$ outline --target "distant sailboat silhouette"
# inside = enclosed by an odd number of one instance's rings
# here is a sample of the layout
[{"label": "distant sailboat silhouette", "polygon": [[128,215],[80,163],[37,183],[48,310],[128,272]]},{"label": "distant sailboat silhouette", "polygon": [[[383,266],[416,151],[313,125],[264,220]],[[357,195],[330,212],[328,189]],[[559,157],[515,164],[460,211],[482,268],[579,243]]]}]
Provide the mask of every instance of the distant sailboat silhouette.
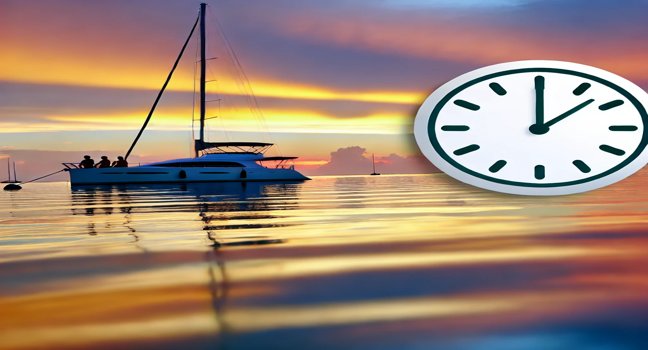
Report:
[{"label": "distant sailboat silhouette", "polygon": [[17,185],[21,182],[17,180],[16,170],[16,166],[14,161],[13,164],[13,169],[14,179],[12,182],[11,175],[11,162],[9,157],[7,160],[7,162],[8,180],[4,181],[1,182],[3,183],[7,183],[7,184],[4,188],[4,190],[10,191],[15,190],[20,190],[22,187],[19,185]]},{"label": "distant sailboat silhouette", "polygon": [[373,153],[372,154],[372,159],[373,171],[370,175],[374,176],[379,175],[381,174],[376,172],[375,163],[375,157]]},{"label": "distant sailboat silhouette", "polygon": [[8,180],[0,182],[3,183],[18,183],[22,182],[17,180],[16,171],[16,165],[14,161],[13,164],[13,180],[12,182],[11,171],[11,161],[9,157],[7,160],[7,164]]}]

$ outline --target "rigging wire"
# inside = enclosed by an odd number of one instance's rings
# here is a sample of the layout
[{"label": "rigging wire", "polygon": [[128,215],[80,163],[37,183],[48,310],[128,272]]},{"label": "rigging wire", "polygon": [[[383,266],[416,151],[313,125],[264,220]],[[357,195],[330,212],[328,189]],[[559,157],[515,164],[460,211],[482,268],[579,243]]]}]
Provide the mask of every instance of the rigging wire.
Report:
[{"label": "rigging wire", "polygon": [[57,174],[64,171],[69,170],[67,169],[62,169],[57,171],[40,177],[24,182],[20,183],[23,184],[34,182],[41,179]]},{"label": "rigging wire", "polygon": [[[226,122],[225,118],[217,118],[220,126],[220,130],[222,131],[227,142],[231,141]],[[215,92],[217,98],[212,101],[218,101],[218,112],[217,116],[223,116],[222,106],[221,102],[225,99],[225,95]],[[218,76],[214,72],[210,66],[207,66],[208,72],[211,77]],[[213,82],[218,82],[218,80],[214,79]],[[218,89],[215,90],[218,91]]]},{"label": "rigging wire", "polygon": [[127,159],[131,153],[148,124],[152,117],[157,105],[166,89],[167,86],[172,77],[174,72],[177,67],[192,36],[200,18],[198,17],[195,22],[188,36],[181,49],[179,54],[174,63],[166,79],[166,80],[158,94],[141,128],[138,133],[124,157],[124,159]]},{"label": "rigging wire", "polygon": [[[222,26],[216,15],[208,7],[208,13],[209,11],[216,24],[218,34],[222,39],[225,45],[226,50],[231,59],[237,74],[241,79],[241,83],[237,83],[241,89],[248,101],[250,112],[257,120],[265,133],[265,137],[271,141],[269,142],[274,144],[271,134],[252,88],[249,79],[244,71],[241,63],[229,40],[226,36]],[[275,147],[276,151],[281,154],[279,148],[276,144]]]}]

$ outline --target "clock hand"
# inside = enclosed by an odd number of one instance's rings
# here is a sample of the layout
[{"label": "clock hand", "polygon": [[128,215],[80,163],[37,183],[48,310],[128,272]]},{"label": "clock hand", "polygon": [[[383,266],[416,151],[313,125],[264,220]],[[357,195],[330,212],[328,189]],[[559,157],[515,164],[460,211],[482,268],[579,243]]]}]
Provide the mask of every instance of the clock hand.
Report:
[{"label": "clock hand", "polygon": [[534,134],[538,135],[546,133],[549,129],[544,123],[544,88],[545,78],[542,76],[536,76],[534,80],[535,86],[535,95],[536,99],[535,108],[535,123],[529,127],[530,132]]},{"label": "clock hand", "polygon": [[536,76],[534,80],[535,84],[535,89],[536,103],[535,107],[536,119],[536,124],[540,125],[544,124],[544,84],[545,80],[543,76]]},{"label": "clock hand", "polygon": [[544,126],[548,128],[549,127],[555,124],[571,115],[576,112],[585,107],[591,103],[594,102],[594,99],[590,99],[576,106],[571,109],[552,119],[545,123]]}]

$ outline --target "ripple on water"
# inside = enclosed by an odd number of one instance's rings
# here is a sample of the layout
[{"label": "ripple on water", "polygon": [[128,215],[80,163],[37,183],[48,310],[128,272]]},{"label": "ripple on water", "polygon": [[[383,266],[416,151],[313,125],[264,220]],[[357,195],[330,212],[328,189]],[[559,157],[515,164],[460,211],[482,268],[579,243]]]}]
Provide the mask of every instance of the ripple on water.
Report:
[{"label": "ripple on water", "polygon": [[[0,310],[11,317],[0,318],[0,341],[6,348],[151,346],[156,347],[299,348],[308,343],[310,348],[406,348],[410,347],[462,349],[485,343],[494,348],[506,348],[526,340],[543,348],[587,348],[596,344],[612,344],[621,349],[631,349],[648,342],[644,319],[648,309],[648,194],[644,189],[648,173],[644,171],[615,185],[589,193],[570,196],[533,198],[490,193],[460,184],[444,175],[317,177],[305,183],[287,184],[247,183],[90,187],[71,188],[65,183],[28,183],[21,192],[0,194]],[[616,334],[610,324],[618,329],[635,330]]]}]

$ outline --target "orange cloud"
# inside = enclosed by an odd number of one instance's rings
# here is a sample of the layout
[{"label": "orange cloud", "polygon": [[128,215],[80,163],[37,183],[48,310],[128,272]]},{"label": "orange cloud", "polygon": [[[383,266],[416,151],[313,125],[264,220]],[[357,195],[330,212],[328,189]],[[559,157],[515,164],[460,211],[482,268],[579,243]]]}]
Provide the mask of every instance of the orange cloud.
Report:
[{"label": "orange cloud", "polygon": [[[11,82],[80,86],[157,90],[161,88],[164,78],[170,67],[148,66],[146,64],[123,66],[119,63],[127,59],[123,57],[115,58],[112,62],[101,65],[81,61],[82,57],[55,54],[44,60],[35,52],[21,46],[0,52],[0,80]],[[262,80],[251,83],[255,96],[292,99],[337,100],[405,104],[416,104],[425,97],[419,92],[407,91],[371,90],[364,91],[335,89],[300,83],[271,80]],[[218,94],[245,95],[247,92],[240,82],[222,80],[208,83],[207,88],[209,93]],[[194,91],[194,80],[191,73],[178,71],[169,85],[168,91]]]},{"label": "orange cloud", "polygon": [[[277,132],[358,134],[400,134],[411,127],[411,117],[405,113],[373,113],[365,115],[358,115],[342,119],[335,116],[312,110],[297,110],[267,109],[263,111],[264,121],[259,120],[251,115],[249,110],[238,109],[230,112],[225,118],[218,118],[212,119],[207,122],[208,129],[215,130],[242,131]],[[142,124],[147,112],[143,110],[130,110],[126,111],[111,111],[100,115],[80,114],[63,115],[51,114],[43,116],[43,121],[34,123],[0,122],[0,133],[37,132],[46,132],[80,130],[137,130]],[[153,130],[189,130],[191,125],[191,109],[171,109],[167,108],[155,114],[148,129]]]},{"label": "orange cloud", "polygon": [[[99,4],[76,6],[65,6],[65,11],[61,11],[60,4],[43,3],[36,12],[30,7],[10,7],[4,10],[10,14],[0,30],[0,42],[4,43],[0,54],[0,80],[11,82],[159,90],[174,60],[191,23],[196,13],[190,10],[175,17],[169,27],[159,29],[159,19],[149,18],[143,20],[133,16],[127,11],[132,7],[122,7]],[[318,86],[311,83],[289,81],[261,71],[262,78],[252,78],[252,85],[256,96],[299,99],[360,101],[403,104],[418,103],[424,96],[415,91],[399,91],[382,88],[362,90]],[[207,54],[223,58],[209,62],[218,76],[209,77],[215,81],[209,85],[212,91],[224,94],[239,94],[246,91],[246,86],[223,79],[224,75],[235,74],[229,57],[217,43],[223,40],[217,35],[210,35]],[[196,42],[192,41],[183,58],[168,89],[178,91],[192,91],[194,86],[193,63]],[[107,17],[98,18],[97,10],[106,11]],[[23,26],[27,19],[39,25]],[[210,29],[207,34],[215,34]]]}]

